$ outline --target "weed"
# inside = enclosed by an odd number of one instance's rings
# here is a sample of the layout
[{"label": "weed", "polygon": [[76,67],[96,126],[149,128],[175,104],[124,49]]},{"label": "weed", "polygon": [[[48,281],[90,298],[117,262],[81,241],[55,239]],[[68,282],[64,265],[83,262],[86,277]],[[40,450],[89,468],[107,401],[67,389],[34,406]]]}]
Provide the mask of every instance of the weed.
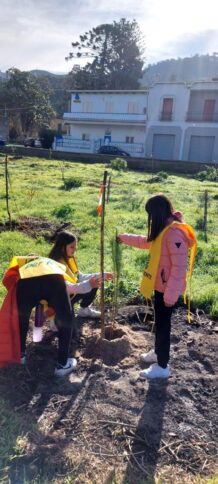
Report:
[{"label": "weed", "polygon": [[205,168],[207,169],[200,172],[196,175],[196,178],[201,181],[205,181],[205,180],[214,182],[218,182],[218,168],[217,168],[213,166],[208,166]]},{"label": "weed", "polygon": [[148,180],[148,183],[157,183],[164,182],[168,177],[168,173],[164,172],[165,171],[161,171],[157,173],[156,176],[154,176]]},{"label": "weed", "polygon": [[80,178],[76,178],[72,177],[64,180],[64,184],[63,189],[67,191],[68,191],[75,188],[79,188],[82,184],[82,180]]},{"label": "weed", "polygon": [[125,171],[127,168],[127,161],[124,159],[119,157],[112,160],[110,160],[110,167],[115,170],[120,171]]},{"label": "weed", "polygon": [[64,219],[64,220],[69,217],[73,214],[74,210],[71,205],[67,204],[66,204],[56,209],[52,212],[58,219]]}]

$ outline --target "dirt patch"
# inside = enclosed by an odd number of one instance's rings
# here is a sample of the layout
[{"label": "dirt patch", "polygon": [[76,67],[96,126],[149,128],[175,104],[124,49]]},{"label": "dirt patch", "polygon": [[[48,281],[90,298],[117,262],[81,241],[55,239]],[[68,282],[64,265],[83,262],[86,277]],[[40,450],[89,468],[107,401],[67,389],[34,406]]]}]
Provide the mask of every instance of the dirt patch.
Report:
[{"label": "dirt patch", "polygon": [[[104,341],[111,346],[96,353],[94,343],[99,332],[98,324],[92,321],[78,322],[79,334],[77,341],[73,341],[71,352],[78,360],[78,371],[63,379],[54,378],[53,373],[57,351],[57,338],[47,330],[42,343],[32,344],[30,331],[28,350],[28,364],[26,368],[16,366],[0,371],[0,392],[9,408],[25,420],[24,431],[26,442],[23,446],[23,454],[9,464],[8,468],[1,471],[5,479],[15,484],[27,481],[56,483],[99,484],[135,484],[154,483],[159,476],[163,483],[177,484],[197,482],[195,477],[199,474],[206,483],[206,477],[214,474],[216,467],[218,426],[217,417],[217,382],[215,373],[217,366],[217,325],[202,313],[195,314],[192,325],[186,323],[186,311],[179,309],[174,313],[172,326],[171,367],[172,375],[168,381],[159,380],[148,382],[139,380],[139,370],[145,366],[140,364],[140,353],[152,348],[154,339],[150,322],[143,323],[144,315],[143,306],[120,308],[115,328],[114,339]],[[113,344],[121,343],[120,353],[127,339],[128,349],[121,359],[113,360]],[[88,352],[89,343],[93,351]]]},{"label": "dirt patch", "polygon": [[132,353],[132,349],[131,340],[133,341],[130,328],[120,328],[111,324],[106,326],[105,331],[105,338],[101,338],[98,330],[98,334],[87,339],[86,347],[84,353],[84,357],[89,358],[100,358],[102,362],[109,366],[114,365],[121,361]]},{"label": "dirt patch", "polygon": [[16,220],[12,220],[10,224],[8,220],[4,223],[0,223],[0,233],[4,231],[14,230],[19,231],[33,238],[43,237],[47,241],[52,242],[53,237],[56,232],[65,229],[73,231],[77,234],[77,232],[70,222],[62,223],[55,223],[55,222],[36,217],[27,217],[23,216]]}]

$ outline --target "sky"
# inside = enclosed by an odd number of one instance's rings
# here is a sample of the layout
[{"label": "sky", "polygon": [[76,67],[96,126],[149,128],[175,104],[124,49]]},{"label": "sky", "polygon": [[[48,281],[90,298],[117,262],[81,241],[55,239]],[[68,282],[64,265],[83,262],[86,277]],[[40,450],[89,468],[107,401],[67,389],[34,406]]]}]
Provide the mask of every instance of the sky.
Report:
[{"label": "sky", "polygon": [[57,73],[66,73],[70,71],[74,64],[78,64],[77,59],[66,62],[65,58],[71,50],[71,42],[79,40],[79,35],[103,23],[110,23],[123,17],[129,20],[135,19],[138,23],[145,40],[145,66],[165,59],[183,57],[189,57],[196,54],[211,54],[218,51],[218,0],[85,0],[19,0],[0,0],[0,71],[4,72],[11,67],[15,67],[21,70],[41,69]]}]

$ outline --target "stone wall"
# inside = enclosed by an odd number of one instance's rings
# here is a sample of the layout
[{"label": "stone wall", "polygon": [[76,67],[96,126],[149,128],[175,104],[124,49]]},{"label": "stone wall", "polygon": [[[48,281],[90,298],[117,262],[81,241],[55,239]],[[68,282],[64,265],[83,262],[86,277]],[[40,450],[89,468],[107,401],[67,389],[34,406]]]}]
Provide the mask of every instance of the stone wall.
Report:
[{"label": "stone wall", "polygon": [[[27,148],[20,146],[13,147],[5,146],[0,149],[1,152],[13,155],[28,157],[35,157],[58,160],[62,160],[85,163],[103,163],[107,164],[114,157],[96,154],[87,154],[77,153],[61,152],[37,148]],[[132,158],[127,158],[128,168],[135,170],[153,172],[164,171],[178,173],[196,173],[203,170],[208,165],[200,162],[190,162],[170,160],[169,161],[163,160],[140,159],[131,157]],[[209,166],[215,166],[211,162]]]}]

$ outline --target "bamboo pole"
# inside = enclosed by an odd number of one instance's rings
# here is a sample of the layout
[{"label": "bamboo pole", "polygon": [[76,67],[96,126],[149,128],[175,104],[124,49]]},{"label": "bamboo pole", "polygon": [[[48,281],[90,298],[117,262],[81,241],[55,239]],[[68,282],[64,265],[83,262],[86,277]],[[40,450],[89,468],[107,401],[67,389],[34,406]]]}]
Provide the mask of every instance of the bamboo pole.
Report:
[{"label": "bamboo pole", "polygon": [[100,297],[101,319],[101,337],[104,338],[105,334],[105,328],[104,309],[105,311],[104,304],[104,230],[105,208],[105,195],[107,179],[107,171],[104,171],[102,190],[102,204],[101,219],[100,240],[100,271],[102,280],[101,282]]}]

